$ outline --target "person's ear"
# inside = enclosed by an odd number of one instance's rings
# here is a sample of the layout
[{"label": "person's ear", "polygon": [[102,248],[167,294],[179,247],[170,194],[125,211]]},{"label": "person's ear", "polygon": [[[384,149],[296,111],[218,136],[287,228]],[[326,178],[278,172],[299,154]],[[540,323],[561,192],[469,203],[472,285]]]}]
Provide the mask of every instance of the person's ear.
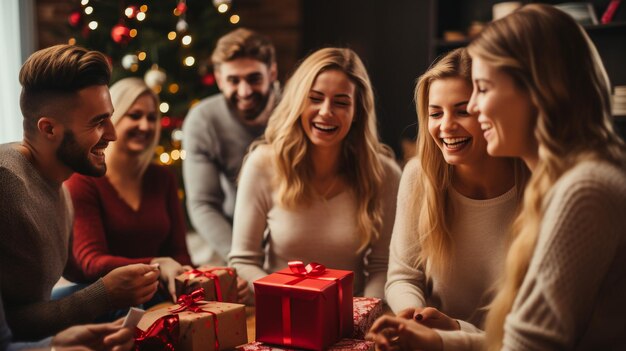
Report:
[{"label": "person's ear", "polygon": [[270,65],[269,72],[270,82],[273,82],[277,80],[277,66],[275,62]]},{"label": "person's ear", "polygon": [[220,68],[220,66],[216,66],[215,65],[213,74],[214,74],[216,84],[217,84],[219,90],[222,91],[222,76]]},{"label": "person's ear", "polygon": [[53,142],[62,137],[63,133],[63,129],[62,124],[53,118],[43,116],[38,119],[37,124],[37,128],[39,132],[45,139]]}]

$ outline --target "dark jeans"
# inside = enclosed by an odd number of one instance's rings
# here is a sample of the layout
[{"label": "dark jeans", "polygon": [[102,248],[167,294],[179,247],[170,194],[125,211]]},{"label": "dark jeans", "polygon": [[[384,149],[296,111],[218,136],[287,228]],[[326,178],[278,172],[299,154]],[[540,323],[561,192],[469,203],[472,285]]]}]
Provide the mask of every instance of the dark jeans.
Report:
[{"label": "dark jeans", "polygon": [[[68,296],[89,286],[91,284],[79,283],[70,283],[72,284],[65,286],[52,289],[51,298],[53,300],[57,300]],[[130,306],[128,307],[108,312],[96,318],[95,322],[101,323],[114,321],[125,316],[130,308]],[[152,299],[145,303],[137,306],[138,308],[147,309],[160,303],[171,300],[169,294],[159,289]]]}]

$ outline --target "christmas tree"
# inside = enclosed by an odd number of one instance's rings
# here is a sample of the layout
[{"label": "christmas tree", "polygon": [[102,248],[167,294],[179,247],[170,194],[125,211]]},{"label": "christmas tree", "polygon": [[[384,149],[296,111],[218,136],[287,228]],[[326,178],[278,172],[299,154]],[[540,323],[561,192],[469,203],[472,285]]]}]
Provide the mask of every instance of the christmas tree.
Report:
[{"label": "christmas tree", "polygon": [[179,160],[184,159],[184,151],[180,151],[182,135],[180,128],[188,109],[200,99],[218,92],[209,59],[212,50],[220,36],[233,29],[238,21],[238,16],[232,13],[231,0],[163,0],[157,1],[77,0],[75,9],[67,19],[72,33],[69,43],[100,51],[109,56],[113,69],[111,84],[120,79],[131,76],[144,77],[148,86],[158,93],[161,101],[159,108],[162,114],[162,135],[155,156],[159,163],[167,165],[181,165]]}]

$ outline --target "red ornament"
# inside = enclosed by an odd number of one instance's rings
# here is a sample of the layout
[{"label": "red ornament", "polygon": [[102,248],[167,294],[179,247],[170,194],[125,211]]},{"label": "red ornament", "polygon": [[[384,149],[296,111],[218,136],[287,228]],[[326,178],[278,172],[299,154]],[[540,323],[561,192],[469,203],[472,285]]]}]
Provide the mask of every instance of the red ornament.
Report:
[{"label": "red ornament", "polygon": [[187,7],[186,3],[182,2],[179,2],[176,7],[176,8],[180,14],[184,14],[186,12],[187,8]]},{"label": "red ornament", "polygon": [[215,84],[215,77],[212,73],[208,73],[202,77],[202,84],[206,86],[211,86]]},{"label": "red ornament", "polygon": [[82,16],[80,11],[74,11],[69,15],[68,20],[69,24],[73,27],[77,27],[80,23],[82,19]]},{"label": "red ornament", "polygon": [[117,24],[112,28],[111,32],[111,36],[114,42],[118,43],[119,44],[127,44],[130,40],[131,39],[130,34],[130,29],[124,25],[122,24]]},{"label": "red ornament", "polygon": [[167,129],[168,128],[171,126],[172,122],[170,118],[170,117],[165,116],[161,118],[161,125],[162,127]]}]

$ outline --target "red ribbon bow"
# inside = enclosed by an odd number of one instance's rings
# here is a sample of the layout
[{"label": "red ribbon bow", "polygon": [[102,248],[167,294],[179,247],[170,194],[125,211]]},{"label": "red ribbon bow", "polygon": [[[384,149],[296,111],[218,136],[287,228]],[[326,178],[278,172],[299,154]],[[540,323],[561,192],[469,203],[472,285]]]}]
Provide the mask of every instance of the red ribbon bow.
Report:
[{"label": "red ribbon bow", "polygon": [[203,312],[207,312],[209,311],[202,310],[198,303],[203,300],[204,296],[204,288],[199,288],[195,290],[190,294],[183,294],[178,298],[177,303],[180,307],[170,312],[174,313],[178,313],[187,310],[197,313]]},{"label": "red ribbon bow", "polygon": [[302,261],[288,261],[288,265],[291,271],[295,274],[302,276],[316,276],[323,275],[327,268],[323,265],[315,262],[312,262],[305,266]]},{"label": "red ribbon bow", "polygon": [[178,298],[177,303],[181,306],[169,312],[171,313],[156,320],[145,332],[136,327],[135,340],[135,351],[175,351],[175,347],[178,343],[179,339],[179,318],[178,313],[185,311],[189,311],[195,313],[209,313],[213,319],[213,323],[215,336],[215,350],[219,350],[218,327],[218,323],[216,315],[214,312],[203,310],[200,303],[204,297],[204,288],[199,288],[188,294],[183,294]]}]

